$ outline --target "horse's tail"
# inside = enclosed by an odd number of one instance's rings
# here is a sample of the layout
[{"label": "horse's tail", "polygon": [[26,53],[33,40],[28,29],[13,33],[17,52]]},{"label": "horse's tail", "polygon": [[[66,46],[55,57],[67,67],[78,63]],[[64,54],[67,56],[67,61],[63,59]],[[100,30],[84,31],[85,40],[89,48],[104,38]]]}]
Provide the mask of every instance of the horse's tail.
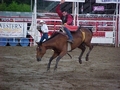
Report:
[{"label": "horse's tail", "polygon": [[[94,28],[92,27],[88,27],[88,28],[91,32],[92,33],[93,33],[92,29]],[[90,26],[92,26],[91,24]]]},{"label": "horse's tail", "polygon": [[92,33],[93,33],[92,28],[88,28],[91,32]]},{"label": "horse's tail", "polygon": [[89,30],[89,31],[93,34],[92,28],[94,27],[89,27],[85,29]]}]

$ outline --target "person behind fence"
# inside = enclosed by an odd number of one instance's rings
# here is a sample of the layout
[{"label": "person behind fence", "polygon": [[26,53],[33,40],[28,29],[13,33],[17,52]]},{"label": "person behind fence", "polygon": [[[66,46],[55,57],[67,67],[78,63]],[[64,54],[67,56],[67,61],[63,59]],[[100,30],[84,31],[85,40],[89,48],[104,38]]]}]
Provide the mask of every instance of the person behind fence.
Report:
[{"label": "person behind fence", "polygon": [[47,41],[48,37],[48,27],[45,22],[46,21],[40,20],[39,25],[40,23],[40,31],[42,34],[42,36],[39,42],[40,44],[46,39]]},{"label": "person behind fence", "polygon": [[68,42],[73,43],[73,37],[69,29],[65,27],[65,25],[73,25],[73,19],[72,15],[67,12],[67,10],[63,9],[65,10],[61,10],[60,8],[61,4],[62,4],[66,1],[65,0],[61,0],[61,2],[57,5],[56,10],[57,13],[62,21],[63,26],[64,24],[64,30],[68,36],[69,37]]}]

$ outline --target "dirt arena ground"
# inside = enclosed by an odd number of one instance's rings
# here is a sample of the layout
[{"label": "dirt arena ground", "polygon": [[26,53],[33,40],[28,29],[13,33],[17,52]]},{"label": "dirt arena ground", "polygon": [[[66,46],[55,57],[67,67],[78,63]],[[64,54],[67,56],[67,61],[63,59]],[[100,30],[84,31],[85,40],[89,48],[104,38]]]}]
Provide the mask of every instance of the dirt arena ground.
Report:
[{"label": "dirt arena ground", "polygon": [[46,72],[47,64],[52,52],[51,50],[47,50],[47,52],[43,58],[41,62],[37,62],[36,57],[36,46],[30,47],[22,47],[18,46],[14,47],[9,46],[5,47],[0,47],[0,90],[120,90],[120,48],[117,48],[109,46],[95,46],[90,54],[89,61],[85,61],[85,57],[86,51],[82,59],[83,63],[79,65],[78,58],[79,54],[82,50],[76,49],[69,53],[72,55],[72,59],[67,55],[62,58],[58,65],[58,68],[56,72],[52,72],[55,64],[55,59],[52,63],[50,72]]}]

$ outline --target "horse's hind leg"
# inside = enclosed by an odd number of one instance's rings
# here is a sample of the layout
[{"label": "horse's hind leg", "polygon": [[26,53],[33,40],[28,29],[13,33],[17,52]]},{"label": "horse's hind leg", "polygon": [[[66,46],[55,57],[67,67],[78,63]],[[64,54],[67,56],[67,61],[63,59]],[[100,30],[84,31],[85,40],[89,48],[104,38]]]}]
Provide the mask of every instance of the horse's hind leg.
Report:
[{"label": "horse's hind leg", "polygon": [[84,43],[83,43],[77,48],[80,48],[82,51],[79,57],[79,63],[82,64],[82,60],[81,59],[86,48]]},{"label": "horse's hind leg", "polygon": [[86,61],[90,60],[89,59],[89,55],[92,49],[93,49],[93,46],[90,42],[89,44],[85,44],[89,47],[89,50],[87,54],[86,55]]},{"label": "horse's hind leg", "polygon": [[58,56],[60,54],[54,51],[54,54],[52,56],[49,60],[49,62],[47,66],[47,71],[49,71],[52,60]]}]

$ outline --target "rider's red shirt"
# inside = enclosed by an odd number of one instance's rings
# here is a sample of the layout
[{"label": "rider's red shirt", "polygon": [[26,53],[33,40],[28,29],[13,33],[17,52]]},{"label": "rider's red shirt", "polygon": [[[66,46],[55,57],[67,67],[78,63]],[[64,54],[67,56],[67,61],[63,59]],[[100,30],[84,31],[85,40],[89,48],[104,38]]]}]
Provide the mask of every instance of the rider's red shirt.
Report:
[{"label": "rider's red shirt", "polygon": [[[56,8],[56,11],[60,18],[61,20],[63,16],[62,13],[62,12],[60,8],[60,4],[58,4]],[[69,13],[67,17],[67,22],[64,23],[68,23],[66,24],[71,25],[72,21],[73,23],[73,18]]]}]

